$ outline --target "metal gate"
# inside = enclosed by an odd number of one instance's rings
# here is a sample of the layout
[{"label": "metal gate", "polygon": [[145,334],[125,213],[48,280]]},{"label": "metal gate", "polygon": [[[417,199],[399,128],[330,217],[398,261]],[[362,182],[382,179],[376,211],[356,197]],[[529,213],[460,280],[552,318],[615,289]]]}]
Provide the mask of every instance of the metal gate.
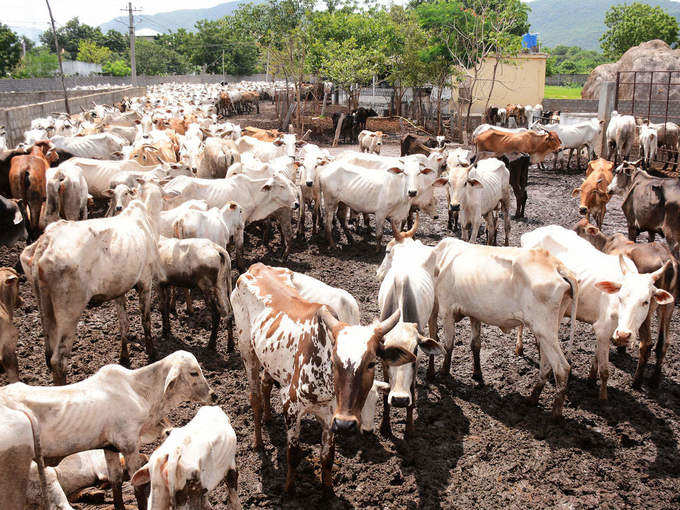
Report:
[{"label": "metal gate", "polygon": [[[669,176],[678,176],[678,139],[680,119],[680,70],[656,70],[652,71],[618,71],[616,78],[616,93],[614,109],[621,114],[633,115],[638,126],[647,120],[660,132],[658,141],[659,147],[651,165],[651,170]],[[632,152],[642,158],[642,152],[636,135]]]}]

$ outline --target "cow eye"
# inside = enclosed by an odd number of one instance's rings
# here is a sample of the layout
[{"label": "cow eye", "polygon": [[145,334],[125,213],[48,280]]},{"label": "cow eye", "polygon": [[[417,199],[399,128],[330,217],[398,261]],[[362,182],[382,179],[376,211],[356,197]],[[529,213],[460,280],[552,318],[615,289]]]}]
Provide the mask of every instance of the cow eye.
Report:
[{"label": "cow eye", "polygon": [[373,362],[369,362],[368,365],[367,365],[369,369],[373,369],[376,365],[376,361],[371,361]]},{"label": "cow eye", "polygon": [[647,306],[649,305],[649,301],[648,300],[643,302],[643,306]]},{"label": "cow eye", "polygon": [[198,377],[198,372],[194,371],[192,372],[190,372],[190,376],[194,377]]}]

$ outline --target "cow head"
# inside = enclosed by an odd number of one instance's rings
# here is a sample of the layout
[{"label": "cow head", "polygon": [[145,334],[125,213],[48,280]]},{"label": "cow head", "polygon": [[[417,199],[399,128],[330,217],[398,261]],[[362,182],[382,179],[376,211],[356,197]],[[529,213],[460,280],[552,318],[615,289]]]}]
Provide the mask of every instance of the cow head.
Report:
[{"label": "cow head", "polygon": [[59,159],[59,157],[53,143],[48,140],[41,140],[34,143],[33,150],[35,151],[39,151],[48,162],[50,165],[55,162]]},{"label": "cow head", "polygon": [[271,211],[281,208],[289,208],[294,210],[298,209],[300,205],[299,198],[299,188],[293,184],[293,182],[280,172],[274,172],[273,175],[262,184],[259,191],[263,195],[257,199],[254,210],[251,214],[249,220],[254,221],[253,217],[267,216],[271,213],[265,213],[265,211]]},{"label": "cow head", "polygon": [[28,235],[26,229],[26,214],[23,200],[6,199],[0,195],[0,246],[11,246],[17,241],[26,239]]},{"label": "cow head", "polygon": [[449,169],[448,183],[449,189],[449,207],[450,211],[455,212],[459,211],[462,203],[466,200],[466,197],[482,186],[480,181],[473,176],[470,172],[476,167],[472,165],[465,167],[454,167]]},{"label": "cow head", "polygon": [[137,199],[137,188],[131,188],[125,184],[118,184],[113,188],[102,191],[103,196],[109,199],[109,206],[105,216],[109,217],[118,215],[131,201]]},{"label": "cow head", "polygon": [[652,273],[640,274],[632,261],[623,255],[619,255],[619,261],[622,277],[620,281],[599,281],[594,286],[605,293],[615,295],[618,299],[610,300],[610,309],[605,312],[618,321],[612,337],[613,342],[618,346],[633,345],[637,338],[637,332],[649,313],[650,306],[653,302],[657,305],[666,305],[674,302],[673,296],[666,291],[656,288],[654,284],[666,271],[671,262],[667,261],[662,268]]},{"label": "cow head", "polygon": [[135,160],[138,163],[143,166],[155,166],[163,163],[160,150],[156,146],[149,144],[144,144],[131,152],[129,159]]},{"label": "cow head", "polygon": [[173,353],[158,362],[160,368],[159,373],[165,374],[162,384],[162,409],[169,409],[176,407],[180,402],[191,401],[206,403],[216,399],[216,395],[210,388],[194,355],[188,352],[180,350]]},{"label": "cow head", "polygon": [[552,130],[544,135],[546,142],[548,150],[551,152],[557,151],[561,145],[561,141],[557,133]]},{"label": "cow head", "polygon": [[581,237],[588,241],[596,248],[601,251],[603,251],[608,239],[606,235],[601,232],[599,228],[594,225],[590,224],[586,218],[582,218],[574,227],[573,230]]},{"label": "cow head", "polygon": [[398,311],[382,322],[376,322],[368,326],[350,325],[340,322],[324,305],[317,313],[320,321],[324,323],[333,340],[332,354],[333,376],[336,399],[336,409],[330,426],[333,432],[351,433],[360,431],[361,415],[367,396],[373,385],[375,369],[378,359],[389,366],[398,366],[415,361],[415,355],[398,346],[385,346],[384,338],[396,325],[401,315]]},{"label": "cow head", "polygon": [[238,240],[240,235],[241,237],[245,226],[245,222],[243,212],[241,206],[235,202],[229,200],[220,210],[223,221],[231,237]]},{"label": "cow head", "polygon": [[642,161],[641,159],[633,162],[624,161],[623,163],[613,170],[613,177],[612,181],[607,188],[607,192],[611,195],[624,195],[630,187],[633,177],[639,170]]}]

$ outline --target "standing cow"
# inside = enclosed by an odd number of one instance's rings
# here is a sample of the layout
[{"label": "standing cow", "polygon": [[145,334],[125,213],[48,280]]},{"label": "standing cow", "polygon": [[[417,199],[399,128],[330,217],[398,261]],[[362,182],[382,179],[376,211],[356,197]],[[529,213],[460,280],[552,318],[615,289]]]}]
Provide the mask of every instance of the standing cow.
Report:
[{"label": "standing cow", "polygon": [[579,211],[589,222],[591,213],[599,229],[603,227],[602,226],[606,212],[606,206],[609,201],[611,196],[608,191],[608,187],[613,178],[613,171],[614,163],[600,158],[589,162],[586,172],[586,177],[580,187],[573,189],[571,196],[574,198],[578,196],[580,197]]}]

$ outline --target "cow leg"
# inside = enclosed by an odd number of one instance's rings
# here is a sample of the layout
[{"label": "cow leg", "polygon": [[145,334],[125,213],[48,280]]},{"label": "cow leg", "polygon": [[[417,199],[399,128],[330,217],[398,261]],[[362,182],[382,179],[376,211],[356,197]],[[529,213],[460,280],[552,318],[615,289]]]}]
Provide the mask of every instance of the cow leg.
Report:
[{"label": "cow leg", "polygon": [[631,222],[628,222],[628,236],[631,241],[635,242],[637,237],[640,233],[640,230],[634,227],[636,226],[632,225],[631,226]]},{"label": "cow leg", "polygon": [[266,424],[271,421],[271,393],[274,382],[274,379],[265,371],[263,371],[261,376],[262,406],[263,411],[262,414],[262,422]]},{"label": "cow leg", "polygon": [[651,348],[651,326],[653,311],[649,312],[647,317],[642,324],[639,330],[639,355],[637,367],[633,378],[632,387],[636,389],[641,389],[645,367],[648,360]]},{"label": "cow leg", "polygon": [[553,168],[553,172],[556,172],[557,170],[557,165],[559,157],[560,151],[555,151],[554,154]]},{"label": "cow leg", "polygon": [[123,474],[118,451],[110,449],[104,449],[109,481],[111,485],[113,494],[114,506],[115,510],[125,510],[122,492]]},{"label": "cow leg", "polygon": [[295,480],[296,470],[301,460],[302,454],[299,446],[300,420],[298,413],[297,405],[288,401],[284,403],[285,418],[287,429],[287,471],[285,487],[285,492],[290,496],[294,495],[295,491]]},{"label": "cow leg", "polygon": [[496,219],[494,216],[493,211],[491,211],[484,216],[486,225],[487,245],[496,245],[497,230],[497,224]]},{"label": "cow leg", "polygon": [[325,226],[327,241],[331,249],[337,249],[337,246],[333,238],[332,228],[333,224],[333,218],[335,217],[336,211],[338,208],[338,203],[329,202],[325,204]]},{"label": "cow leg", "polygon": [[367,240],[368,240],[370,236],[371,230],[370,223],[370,219],[368,213],[362,213],[363,225],[363,235],[366,241]]},{"label": "cow leg", "polygon": [[[139,445],[131,452],[124,453],[124,456],[127,472],[130,478],[132,477],[134,473],[146,463],[146,459],[139,453]],[[146,485],[134,487],[134,492],[139,510],[147,510],[148,492],[151,486],[148,484]]]},{"label": "cow leg", "polygon": [[[214,297],[206,297],[206,301],[210,307],[211,315],[211,335],[208,344],[208,349],[212,350],[216,350],[217,338],[221,319],[221,315],[217,305],[216,305]],[[231,348],[233,351],[233,333],[232,333]],[[230,332],[232,332],[232,327],[227,330]]]},{"label": "cow leg", "polygon": [[[596,353],[597,363],[597,369],[600,379],[600,384],[599,397],[601,401],[607,401],[607,384],[609,373],[609,339],[614,331],[603,331],[602,328],[594,328],[596,333],[597,341]],[[592,374],[592,367],[591,369],[591,376]]]},{"label": "cow leg", "polygon": [[328,493],[333,493],[333,485],[332,470],[334,462],[335,450],[334,434],[330,429],[329,424],[324,424],[322,435],[321,453],[322,483],[324,490]]},{"label": "cow leg", "polygon": [[292,226],[291,228],[292,214],[290,209],[284,208],[278,211],[277,216],[283,244],[282,251],[282,259],[285,261],[288,257],[291,248],[292,240]]},{"label": "cow leg", "polygon": [[[391,424],[390,411],[391,407],[388,400],[389,394],[388,392],[383,392],[383,415],[380,430],[381,434],[386,437],[390,437],[392,435]],[[389,369],[383,362],[382,366],[383,380],[389,384]]]},{"label": "cow leg", "polygon": [[414,411],[416,400],[416,391],[415,382],[416,378],[414,372],[414,376],[412,381],[410,390],[411,394],[411,405],[407,406],[407,411],[405,433],[405,438],[410,438],[414,437],[415,433],[414,418]]},{"label": "cow leg", "polygon": [[515,353],[518,357],[519,356],[523,355],[523,330],[524,326],[525,325],[521,324],[520,325],[517,329],[517,337],[516,342]]},{"label": "cow leg", "polygon": [[[300,240],[304,240],[305,234],[305,205],[306,201],[303,197],[300,201],[299,211],[298,218],[298,224],[297,229],[296,238]],[[313,229],[314,227],[314,216],[313,218]]]},{"label": "cow leg", "polygon": [[354,241],[351,233],[348,227],[347,222],[347,213],[349,209],[346,205],[341,203],[338,208],[338,213],[337,215],[342,229],[345,234],[347,241],[350,246],[353,245]]},{"label": "cow leg", "polygon": [[[504,245],[509,247],[509,236],[511,227],[510,222],[509,208],[510,202],[509,191],[504,197],[504,198],[501,202],[501,209],[503,214],[504,222]],[[496,231],[495,229],[494,238],[496,237]]]},{"label": "cow leg", "polygon": [[[569,154],[567,163],[565,171],[566,170],[568,173],[570,166],[570,162],[572,158],[574,150],[575,149],[571,148],[569,150]],[[577,160],[579,156],[577,151]]]},{"label": "cow leg", "polygon": [[139,303],[142,320],[142,324],[144,332],[146,352],[150,362],[155,360],[156,355],[153,342],[151,326],[151,298],[150,285],[138,285]]},{"label": "cow leg", "polygon": [[377,214],[375,215],[376,227],[376,253],[380,253],[382,246],[383,233],[384,229],[385,217]]},{"label": "cow leg", "polygon": [[484,383],[481,367],[480,359],[481,337],[481,322],[476,319],[470,318],[471,328],[471,348],[473,356],[473,379],[483,385]]},{"label": "cow leg", "polygon": [[187,314],[192,317],[194,313],[192,297],[191,296],[191,289],[185,288],[187,289],[183,289],[184,291],[185,296],[186,308]]},{"label": "cow leg", "polygon": [[670,336],[670,323],[674,309],[674,304],[670,304],[668,305],[660,306],[657,313],[659,325],[659,332],[655,352],[656,350],[656,363],[654,371],[649,381],[649,386],[653,388],[657,388],[660,382],[662,373],[662,367],[668,347]]},{"label": "cow leg", "polygon": [[119,324],[121,346],[119,362],[122,366],[129,368],[130,359],[129,361],[128,343],[129,321],[125,306],[126,299],[124,295],[123,296],[115,300]]},{"label": "cow leg", "polygon": [[170,312],[170,299],[171,287],[164,285],[158,285],[159,302],[162,319],[162,335],[164,339],[168,339],[171,334],[171,328],[169,316]]},{"label": "cow leg", "polygon": [[[438,308],[438,304],[435,298],[435,301],[431,315],[429,319],[429,325],[428,323],[430,337],[436,341],[438,341],[438,331],[437,324]],[[434,355],[429,355],[428,368],[426,377],[428,381],[433,381],[435,378]]]},{"label": "cow leg", "polygon": [[446,339],[445,351],[446,351],[443,363],[440,369],[440,375],[444,376],[450,374],[452,352],[455,339],[455,321],[452,312],[447,312],[443,319],[444,325],[444,335]]}]

